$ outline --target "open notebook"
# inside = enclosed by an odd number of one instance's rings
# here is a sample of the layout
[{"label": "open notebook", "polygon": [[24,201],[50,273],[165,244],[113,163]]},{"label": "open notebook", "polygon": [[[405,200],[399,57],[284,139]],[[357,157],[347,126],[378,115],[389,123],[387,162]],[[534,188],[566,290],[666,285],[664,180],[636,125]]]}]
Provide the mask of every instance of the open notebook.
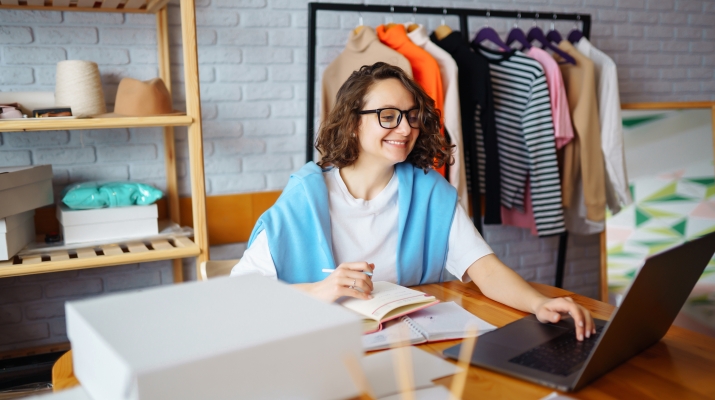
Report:
[{"label": "open notebook", "polygon": [[371,333],[381,330],[383,322],[389,321],[439,303],[439,301],[433,296],[389,282],[381,281],[373,283],[372,299],[368,300],[364,300],[352,298],[347,298],[339,300],[339,304],[359,314],[363,317],[363,329],[365,333]]},{"label": "open notebook", "polygon": [[409,332],[408,344],[414,344],[463,338],[467,337],[467,327],[471,324],[477,327],[477,336],[497,328],[465,310],[454,302],[447,302],[438,304],[403,317],[398,320],[388,324],[380,331],[363,336],[363,347],[365,351],[379,350],[388,348],[400,342],[400,332]]}]

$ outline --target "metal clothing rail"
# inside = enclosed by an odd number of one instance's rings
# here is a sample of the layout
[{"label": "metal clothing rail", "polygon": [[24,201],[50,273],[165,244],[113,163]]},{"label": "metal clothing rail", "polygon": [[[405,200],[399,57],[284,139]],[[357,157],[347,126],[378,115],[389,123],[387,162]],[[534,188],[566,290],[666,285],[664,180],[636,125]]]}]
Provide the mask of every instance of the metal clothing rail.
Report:
[{"label": "metal clothing rail", "polygon": [[[559,21],[563,20],[581,22],[582,26],[581,30],[584,36],[590,39],[591,19],[590,14],[579,14],[544,12],[528,11],[513,11],[486,9],[456,8],[448,7],[426,7],[387,5],[375,5],[309,2],[308,7],[308,41],[307,60],[308,64],[307,75],[306,154],[306,161],[313,161],[315,130],[314,118],[315,110],[316,60],[316,43],[317,15],[318,11],[341,11],[345,12],[406,14],[449,15],[455,15],[459,17],[459,29],[466,42],[469,40],[469,17],[509,18],[513,19]],[[561,288],[563,284],[563,275],[568,237],[568,233],[564,232],[560,237],[557,260],[555,286]],[[477,215],[475,219],[475,225],[480,233],[482,233],[481,218]],[[481,206],[473,212],[480,213]]]}]

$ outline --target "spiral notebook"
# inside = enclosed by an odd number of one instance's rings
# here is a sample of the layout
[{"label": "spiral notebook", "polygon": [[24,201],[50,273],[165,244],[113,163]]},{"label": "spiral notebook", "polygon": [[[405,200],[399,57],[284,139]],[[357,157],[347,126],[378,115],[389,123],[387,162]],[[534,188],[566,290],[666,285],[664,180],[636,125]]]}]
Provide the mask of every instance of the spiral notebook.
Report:
[{"label": "spiral notebook", "polygon": [[470,313],[454,302],[438,303],[426,309],[420,310],[385,325],[381,331],[369,334],[363,336],[363,350],[368,351],[386,349],[400,342],[400,332],[408,332],[407,343],[412,344],[467,338],[467,329],[470,324],[477,327],[477,336],[496,329],[496,326],[492,325]]}]

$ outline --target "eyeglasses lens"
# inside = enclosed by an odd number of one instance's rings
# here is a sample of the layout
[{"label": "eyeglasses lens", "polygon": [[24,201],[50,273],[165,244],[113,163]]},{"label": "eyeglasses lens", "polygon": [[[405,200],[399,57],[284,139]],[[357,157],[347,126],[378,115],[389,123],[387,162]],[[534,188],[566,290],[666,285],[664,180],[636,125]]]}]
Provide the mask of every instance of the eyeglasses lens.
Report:
[{"label": "eyeglasses lens", "polygon": [[[388,108],[389,109],[383,109],[379,114],[379,119],[380,125],[384,128],[388,129],[392,129],[398,126],[401,121],[401,116],[402,112],[400,110]],[[413,128],[419,128],[419,111],[417,108],[406,113],[407,121],[409,125]]]},{"label": "eyeglasses lens", "polygon": [[389,129],[395,128],[400,120],[400,111],[395,109],[383,109],[379,114],[380,125],[384,128]]},{"label": "eyeglasses lens", "polygon": [[409,125],[413,128],[418,128],[420,127],[419,122],[419,110],[417,109],[412,109],[414,110],[410,110],[407,114],[407,121]]}]

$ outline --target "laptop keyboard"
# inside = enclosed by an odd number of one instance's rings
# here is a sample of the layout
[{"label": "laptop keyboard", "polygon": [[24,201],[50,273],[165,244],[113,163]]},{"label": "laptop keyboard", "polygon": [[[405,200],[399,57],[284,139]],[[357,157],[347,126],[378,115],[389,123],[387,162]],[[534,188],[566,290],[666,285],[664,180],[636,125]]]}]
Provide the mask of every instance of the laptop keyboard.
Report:
[{"label": "laptop keyboard", "polygon": [[520,365],[556,375],[567,376],[579,369],[590,353],[595,345],[603,329],[602,326],[596,328],[596,334],[581,342],[576,339],[575,330],[571,330],[549,341],[531,349],[513,358],[509,361]]}]

